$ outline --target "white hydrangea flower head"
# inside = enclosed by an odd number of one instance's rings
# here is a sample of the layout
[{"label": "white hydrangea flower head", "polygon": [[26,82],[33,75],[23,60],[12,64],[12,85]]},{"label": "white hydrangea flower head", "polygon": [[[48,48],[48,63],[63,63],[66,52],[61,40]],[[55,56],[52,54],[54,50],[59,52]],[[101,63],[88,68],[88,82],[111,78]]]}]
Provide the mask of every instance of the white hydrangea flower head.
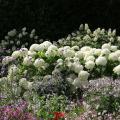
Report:
[{"label": "white hydrangea flower head", "polygon": [[75,80],[71,83],[76,87],[80,87],[81,86],[80,81],[80,80],[81,79],[78,78],[74,79]]},{"label": "white hydrangea flower head", "polygon": [[101,56],[97,58],[95,62],[97,66],[98,65],[105,66],[107,64],[107,60],[106,57]]},{"label": "white hydrangea flower head", "polygon": [[37,44],[33,44],[31,45],[29,50],[32,51],[39,51],[39,46],[41,45]]},{"label": "white hydrangea flower head", "polygon": [[50,57],[59,56],[60,54],[58,50],[47,50],[45,54],[46,57]]},{"label": "white hydrangea flower head", "polygon": [[28,56],[34,57],[37,53],[34,51],[28,51]]},{"label": "white hydrangea flower head", "polygon": [[110,50],[111,48],[111,47],[110,43],[107,43],[102,45],[102,49],[106,49]]},{"label": "white hydrangea flower head", "polygon": [[63,54],[65,58],[66,57],[74,57],[75,55],[75,51],[70,49],[66,49],[68,50],[65,50]]},{"label": "white hydrangea flower head", "polygon": [[23,64],[28,66],[33,64],[33,58],[30,56],[26,56],[23,60]]},{"label": "white hydrangea flower head", "polygon": [[87,81],[90,74],[86,71],[82,70],[84,71],[80,71],[79,75],[78,73],[78,78],[82,81]]},{"label": "white hydrangea flower head", "polygon": [[28,85],[28,82],[26,78],[22,78],[19,80],[19,84],[21,88],[22,87],[25,89],[27,89]]},{"label": "white hydrangea flower head", "polygon": [[96,49],[97,48],[93,48],[89,51],[94,54],[94,53]]},{"label": "white hydrangea flower head", "polygon": [[113,70],[115,74],[120,75],[120,65],[116,66]]},{"label": "white hydrangea flower head", "polygon": [[118,57],[118,61],[120,62],[120,57]]},{"label": "white hydrangea flower head", "polygon": [[120,56],[120,50],[116,50],[118,51],[115,51],[115,53],[119,58]]},{"label": "white hydrangea flower head", "polygon": [[89,56],[85,58],[85,61],[94,61],[95,59],[95,57],[93,56]]},{"label": "white hydrangea flower head", "polygon": [[53,44],[49,41],[46,41],[41,44],[43,45],[45,49],[49,49],[47,48]]},{"label": "white hydrangea flower head", "polygon": [[23,57],[27,55],[28,53],[28,49],[26,48],[21,48],[20,50],[21,54]]},{"label": "white hydrangea flower head", "polygon": [[10,75],[14,75],[13,76],[17,74],[19,72],[19,68],[15,65],[14,65],[10,67],[8,71],[9,76]]},{"label": "white hydrangea flower head", "polygon": [[12,54],[12,57],[17,58],[22,56],[22,54],[20,50],[16,50],[18,51],[14,51]]},{"label": "white hydrangea flower head", "polygon": [[53,45],[51,45],[48,47],[48,51],[51,50],[58,50],[57,46]]},{"label": "white hydrangea flower head", "polygon": [[63,63],[63,59],[59,58],[57,61],[57,63]]},{"label": "white hydrangea flower head", "polygon": [[79,73],[82,69],[83,71],[83,66],[79,64],[75,63],[72,64],[73,68],[72,68],[76,74],[77,73]]},{"label": "white hydrangea flower head", "polygon": [[79,50],[79,46],[74,46],[70,49],[75,50]]},{"label": "white hydrangea flower head", "polygon": [[97,49],[94,51],[94,55],[99,56],[100,56],[102,50],[101,49]]},{"label": "white hydrangea flower head", "polygon": [[84,52],[84,60],[86,60],[89,56],[93,56],[94,53],[91,51],[88,51]]},{"label": "white hydrangea flower head", "polygon": [[88,61],[85,63],[85,68],[90,70],[94,70],[93,69],[95,65],[94,61],[90,61],[92,60]]},{"label": "white hydrangea flower head", "polygon": [[63,55],[64,51],[64,47],[62,47],[58,49],[58,52],[61,54],[59,55]]},{"label": "white hydrangea flower head", "polygon": [[66,61],[66,65],[69,69],[73,69],[73,63],[69,61]]},{"label": "white hydrangea flower head", "polygon": [[84,55],[82,51],[78,51],[75,53],[75,57],[80,58],[78,59],[83,59],[84,57]]},{"label": "white hydrangea flower head", "polygon": [[117,46],[111,46],[111,51],[115,52],[116,50],[117,52]]},{"label": "white hydrangea flower head", "polygon": [[102,49],[101,53],[102,57],[104,55],[109,55],[111,53],[109,49],[105,48],[106,49]]},{"label": "white hydrangea flower head", "polygon": [[73,57],[74,62],[79,64],[80,63],[79,58],[75,57]]},{"label": "white hydrangea flower head", "polygon": [[15,58],[14,58],[10,56],[5,56],[7,57],[3,58],[2,63],[4,65],[6,65],[13,61]]},{"label": "white hydrangea flower head", "polygon": [[114,52],[110,54],[109,53],[108,59],[112,61],[118,61],[118,57],[116,53]]},{"label": "white hydrangea flower head", "polygon": [[45,65],[45,61],[43,59],[39,58],[37,58],[34,63],[34,66],[38,68],[44,66]]},{"label": "white hydrangea flower head", "polygon": [[90,51],[92,48],[88,46],[85,46],[81,48],[82,53],[83,52]]},{"label": "white hydrangea flower head", "polygon": [[33,88],[33,82],[28,82],[27,84],[27,88],[28,90],[32,90]]}]

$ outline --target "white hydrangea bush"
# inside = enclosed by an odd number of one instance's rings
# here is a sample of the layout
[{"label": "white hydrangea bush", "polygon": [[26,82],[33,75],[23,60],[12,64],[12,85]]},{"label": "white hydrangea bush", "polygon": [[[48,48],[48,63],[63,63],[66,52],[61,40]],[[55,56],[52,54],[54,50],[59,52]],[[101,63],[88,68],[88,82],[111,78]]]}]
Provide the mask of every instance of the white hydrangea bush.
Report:
[{"label": "white hydrangea bush", "polygon": [[3,65],[10,64],[7,77],[10,81],[16,81],[20,87],[24,89],[25,91],[28,90],[38,89],[39,87],[40,82],[44,80],[49,78],[50,79],[48,76],[52,77],[53,73],[57,70],[61,73],[61,78],[65,79],[63,80],[68,80],[73,86],[78,88],[83,87],[87,84],[88,84],[89,80],[98,77],[105,76],[109,76],[113,75],[114,76],[119,77],[120,73],[120,60],[119,62],[120,56],[120,50],[117,49],[117,46],[114,46],[115,50],[111,49],[114,47],[110,43],[106,43],[101,46],[101,48],[93,48],[89,46],[85,46],[81,48],[78,47],[80,46],[71,46],[73,47],[68,46],[58,47],[50,42],[46,41],[40,44],[35,44],[31,45],[29,49],[25,48],[20,48],[22,49],[13,52],[11,56],[8,56],[2,60]]}]

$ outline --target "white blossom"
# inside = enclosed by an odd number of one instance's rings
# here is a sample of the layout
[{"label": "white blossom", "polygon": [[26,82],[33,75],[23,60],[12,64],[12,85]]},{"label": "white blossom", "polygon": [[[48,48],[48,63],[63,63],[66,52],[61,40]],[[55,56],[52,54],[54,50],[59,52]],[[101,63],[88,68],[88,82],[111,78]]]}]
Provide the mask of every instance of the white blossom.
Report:
[{"label": "white blossom", "polygon": [[74,46],[70,49],[75,50],[79,50],[79,46]]},{"label": "white blossom", "polygon": [[27,88],[28,90],[32,90],[33,88],[33,82],[28,82],[27,84]]},{"label": "white blossom", "polygon": [[83,71],[83,66],[79,64],[75,63],[73,63],[72,66],[74,68],[72,68],[76,74],[77,73],[79,73],[82,69]]},{"label": "white blossom", "polygon": [[74,79],[74,81],[72,83],[74,86],[79,87],[81,86],[80,81],[80,80],[81,79],[78,78]]},{"label": "white blossom", "polygon": [[94,51],[94,55],[99,56],[100,56],[102,50],[101,49],[97,49]]},{"label": "white blossom", "polygon": [[33,64],[33,58],[30,56],[26,56],[23,60],[23,64],[28,66]]},{"label": "white blossom", "polygon": [[94,68],[95,64],[93,61],[87,61],[85,64],[85,68],[90,69],[88,70],[92,70]]},{"label": "white blossom", "polygon": [[37,44],[33,44],[31,45],[29,50],[32,51],[39,51],[39,46],[41,45]]},{"label": "white blossom", "polygon": [[105,48],[109,50],[111,49],[111,45],[108,43],[102,45],[102,49],[106,49]]},{"label": "white blossom", "polygon": [[108,59],[112,61],[117,61],[118,59],[118,57],[116,53],[115,52],[110,54],[109,55]]},{"label": "white blossom", "polygon": [[5,56],[7,57],[3,58],[2,63],[3,65],[7,65],[8,64],[14,60],[14,58],[10,56]]},{"label": "white blossom", "polygon": [[17,58],[22,56],[22,54],[20,50],[16,50],[18,51],[14,51],[12,54],[12,57]]},{"label": "white blossom", "polygon": [[117,52],[117,46],[111,46],[111,51],[115,52],[116,50]]},{"label": "white blossom", "polygon": [[28,51],[28,56],[34,57],[37,53],[34,51]]},{"label": "white blossom", "polygon": [[87,61],[94,61],[95,59],[95,57],[93,56],[89,56],[84,59]]},{"label": "white blossom", "polygon": [[15,65],[13,65],[9,68],[8,73],[9,75],[13,75],[13,76],[17,74],[19,72],[19,68]]},{"label": "white blossom", "polygon": [[74,57],[75,55],[75,51],[70,49],[66,49],[68,50],[65,50],[63,54],[65,58],[66,57]]},{"label": "white blossom", "polygon": [[87,46],[85,46],[81,48],[82,53],[83,52],[90,51],[91,49],[91,47]]},{"label": "white blossom", "polygon": [[20,50],[21,54],[23,57],[27,55],[28,53],[28,49],[26,48],[21,48]]},{"label": "white blossom", "polygon": [[90,74],[86,71],[80,71],[79,75],[78,73],[78,77],[81,81],[85,81],[89,79],[88,78]]},{"label": "white blossom", "polygon": [[39,58],[37,58],[34,63],[34,66],[38,68],[44,66],[45,65],[45,61],[43,59]]},{"label": "white blossom", "polygon": [[115,51],[115,53],[119,58],[120,56],[120,50],[116,50],[118,51]]},{"label": "white blossom", "polygon": [[82,51],[78,51],[75,53],[75,57],[79,57],[77,58],[82,59],[84,58],[83,52]]},{"label": "white blossom", "polygon": [[113,70],[115,74],[120,75],[120,65],[116,66]]},{"label": "white blossom", "polygon": [[19,81],[19,85],[25,89],[27,89],[28,85],[28,82],[26,78],[21,78]]},{"label": "white blossom", "polygon": [[107,63],[107,59],[104,57],[101,56],[97,58],[95,62],[96,62],[96,66],[97,65],[105,66]]},{"label": "white blossom", "polygon": [[109,55],[111,53],[109,49],[105,48],[103,50],[102,48],[101,55]]}]

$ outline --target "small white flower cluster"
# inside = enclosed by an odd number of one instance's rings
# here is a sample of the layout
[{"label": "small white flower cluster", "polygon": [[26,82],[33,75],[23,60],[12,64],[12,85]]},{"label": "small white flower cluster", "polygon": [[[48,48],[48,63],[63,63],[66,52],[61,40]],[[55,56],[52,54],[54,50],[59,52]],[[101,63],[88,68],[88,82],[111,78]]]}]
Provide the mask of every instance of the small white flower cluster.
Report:
[{"label": "small white flower cluster", "polygon": [[19,81],[19,86],[27,90],[32,90],[33,86],[33,82],[26,81],[28,80],[25,78],[21,78]]}]

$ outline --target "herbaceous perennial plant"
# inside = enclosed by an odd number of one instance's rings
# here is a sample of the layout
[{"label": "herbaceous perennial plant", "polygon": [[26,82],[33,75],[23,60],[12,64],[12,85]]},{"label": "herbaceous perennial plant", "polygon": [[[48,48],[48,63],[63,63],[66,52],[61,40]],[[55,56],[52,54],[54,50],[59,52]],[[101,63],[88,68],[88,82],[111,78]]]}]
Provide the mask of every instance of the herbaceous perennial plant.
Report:
[{"label": "herbaceous perennial plant", "polygon": [[[41,119],[48,120],[49,113],[59,112],[64,113],[64,118],[60,118],[62,119],[71,120],[75,119],[82,120],[119,120],[120,118],[119,113],[120,115],[120,37],[116,35],[116,31],[109,29],[108,31],[99,28],[92,32],[87,24],[80,26],[79,30],[71,34],[66,38],[61,39],[56,42],[45,41],[40,44],[35,43],[29,47],[23,47],[17,50],[13,51],[11,55],[7,56],[2,59],[2,66],[8,66],[8,71],[6,75],[0,78],[0,92],[1,106],[0,111],[7,109],[13,113],[18,115],[17,117],[22,114],[23,118],[22,118],[18,118],[24,120]],[[21,100],[25,100],[28,104],[26,107],[27,113],[21,113],[18,108],[8,107]],[[24,118],[27,115],[32,118]],[[1,111],[1,116],[5,117]],[[6,120],[10,120],[7,116]],[[36,115],[36,118],[32,117]]]}]

